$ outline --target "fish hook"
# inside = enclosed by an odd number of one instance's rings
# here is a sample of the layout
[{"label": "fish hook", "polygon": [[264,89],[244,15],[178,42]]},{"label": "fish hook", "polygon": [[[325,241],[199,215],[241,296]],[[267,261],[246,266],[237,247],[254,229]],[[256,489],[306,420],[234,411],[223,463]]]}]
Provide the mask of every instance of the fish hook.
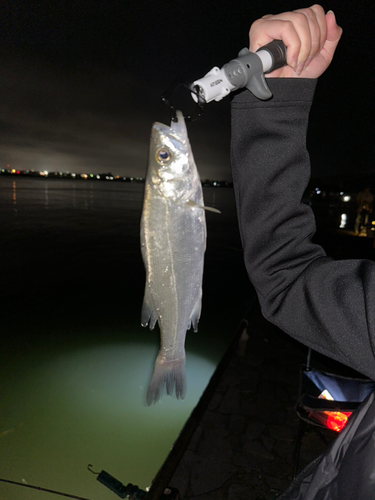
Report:
[{"label": "fish hook", "polygon": [[88,468],[89,471],[96,475],[98,475],[101,473],[93,471],[92,468],[93,467],[92,464],[88,464],[87,468]]},{"label": "fish hook", "polygon": [[197,120],[203,116],[206,102],[199,90],[200,89],[199,85],[188,85],[176,79],[170,86],[163,94],[161,98],[164,103],[170,108],[171,114],[171,121],[177,122],[177,112],[176,108],[171,99],[172,95],[182,88],[189,90],[190,97],[195,96],[194,101],[196,102],[195,113],[187,115],[184,114],[185,121],[193,121]]}]

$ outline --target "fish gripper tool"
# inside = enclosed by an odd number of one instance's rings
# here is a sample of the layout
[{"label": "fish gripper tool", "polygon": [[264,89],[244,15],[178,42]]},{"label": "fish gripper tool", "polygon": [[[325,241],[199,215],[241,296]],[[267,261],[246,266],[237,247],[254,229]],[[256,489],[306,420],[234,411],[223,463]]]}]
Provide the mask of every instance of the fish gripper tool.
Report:
[{"label": "fish gripper tool", "polygon": [[196,103],[196,108],[195,113],[184,116],[186,121],[192,121],[201,117],[204,112],[205,105],[213,100],[219,101],[232,92],[242,88],[246,88],[254,94],[259,100],[266,100],[271,98],[272,94],[268,87],[264,75],[286,65],[286,47],[281,40],[273,40],[272,42],[260,48],[254,53],[245,48],[240,51],[237,58],[230,61],[221,68],[215,67],[210,70],[205,76],[187,85],[177,81],[172,84],[162,96],[163,102],[170,107],[173,121],[177,121],[176,114],[176,109],[172,101],[172,95],[182,86],[190,90],[191,96]]}]

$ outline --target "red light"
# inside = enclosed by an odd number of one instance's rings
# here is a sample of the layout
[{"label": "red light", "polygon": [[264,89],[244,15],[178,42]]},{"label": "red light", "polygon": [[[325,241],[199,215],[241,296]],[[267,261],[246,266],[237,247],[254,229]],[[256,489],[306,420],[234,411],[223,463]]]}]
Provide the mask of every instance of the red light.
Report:
[{"label": "red light", "polygon": [[312,411],[307,415],[310,419],[336,432],[341,432],[347,423],[348,419],[352,412],[316,411]]},{"label": "red light", "polygon": [[327,415],[327,420],[326,425],[328,428],[337,432],[341,432],[341,430],[346,426],[349,416],[353,413],[349,412],[325,412]]}]

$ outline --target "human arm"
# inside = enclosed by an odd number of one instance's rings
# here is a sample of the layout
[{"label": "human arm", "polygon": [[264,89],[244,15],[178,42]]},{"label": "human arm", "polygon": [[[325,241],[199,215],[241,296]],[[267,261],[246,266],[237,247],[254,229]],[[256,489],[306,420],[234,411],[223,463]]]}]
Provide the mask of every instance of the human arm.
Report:
[{"label": "human arm", "polygon": [[[335,261],[327,257],[322,248],[311,241],[315,231],[315,220],[311,209],[300,201],[310,178],[310,164],[306,144],[308,118],[316,83],[314,79],[299,78],[295,71],[289,66],[289,78],[269,78],[268,83],[274,96],[270,101],[259,101],[250,92],[244,91],[232,100],[232,140],[231,157],[239,224],[244,251],[245,264],[251,281],[256,289],[264,316],[296,339],[318,351],[352,367],[375,380],[375,307],[375,262],[362,260]],[[313,59],[301,76],[309,70],[316,79],[328,66],[333,54],[331,45],[330,60],[313,66]],[[289,43],[280,31],[273,35]],[[269,41],[257,35],[259,46]],[[327,24],[332,15],[327,13]],[[290,78],[292,74],[298,78]]]}]

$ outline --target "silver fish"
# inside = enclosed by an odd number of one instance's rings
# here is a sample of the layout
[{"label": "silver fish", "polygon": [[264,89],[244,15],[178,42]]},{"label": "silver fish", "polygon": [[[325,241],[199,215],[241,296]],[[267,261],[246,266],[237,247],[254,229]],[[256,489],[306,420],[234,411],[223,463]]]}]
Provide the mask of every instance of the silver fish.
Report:
[{"label": "silver fish", "polygon": [[149,325],[151,331],[159,323],[161,342],[147,394],[147,404],[156,403],[161,397],[165,384],[168,395],[175,394],[178,399],[184,399],[186,392],[185,363],[185,341],[186,331],[192,327],[197,331],[201,310],[203,266],[206,243],[206,228],[202,187],[190,144],[184,119],[181,112],[177,111],[178,122],[172,122],[170,127],[160,123],[155,123],[152,128],[150,143],[148,168],[146,180],[141,225],[141,249],[146,271],[146,283],[141,318],[142,327]]}]

